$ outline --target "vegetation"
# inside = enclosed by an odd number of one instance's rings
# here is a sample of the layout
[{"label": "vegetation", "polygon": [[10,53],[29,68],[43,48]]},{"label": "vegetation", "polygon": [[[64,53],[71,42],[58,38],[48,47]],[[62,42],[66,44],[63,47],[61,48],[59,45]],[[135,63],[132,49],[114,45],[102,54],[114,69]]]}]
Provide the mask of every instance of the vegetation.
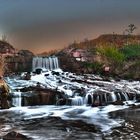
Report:
[{"label": "vegetation", "polygon": [[[133,24],[130,24],[125,31],[126,35],[110,34],[102,35],[95,39],[90,40],[86,39],[84,41],[77,43],[79,42],[74,41],[74,43],[70,45],[69,46],[69,47],[64,49],[64,52],[71,55],[70,56],[75,60],[74,64],[70,63],[75,66],[73,66],[73,71],[75,71],[87,73],[93,73],[106,74],[105,68],[109,68],[108,72],[110,75],[122,78],[127,78],[131,79],[135,78],[136,79],[140,79],[140,65],[139,61],[140,57],[140,35],[133,35],[134,31],[138,28]],[[88,60],[86,62],[78,61],[78,63],[77,63],[75,58],[73,55],[72,51],[74,50],[75,51],[79,49],[83,49],[84,54],[81,55]],[[64,68],[69,70],[71,67],[71,64],[67,69],[66,65],[70,65],[65,63],[64,66],[66,67]],[[81,67],[79,66],[77,65],[81,65]],[[70,57],[67,58],[70,59]]]},{"label": "vegetation", "polygon": [[125,56],[124,55],[115,45],[111,44],[104,44],[106,45],[102,45],[97,48],[97,52],[98,52],[103,56],[107,58],[109,62],[113,63],[120,64],[125,60]]},{"label": "vegetation", "polygon": [[123,54],[124,54],[126,59],[128,60],[129,59],[140,57],[140,45],[138,44],[130,44],[132,45],[127,45],[122,48],[121,50]]},{"label": "vegetation", "polygon": [[95,61],[96,62],[84,62],[84,66],[87,70],[87,72],[91,72],[92,70],[92,72],[97,74],[101,74],[103,70],[103,64],[100,63]]},{"label": "vegetation", "polygon": [[129,35],[133,34],[133,32],[138,28],[133,24],[129,24],[128,27],[129,28],[125,30],[128,34]]}]

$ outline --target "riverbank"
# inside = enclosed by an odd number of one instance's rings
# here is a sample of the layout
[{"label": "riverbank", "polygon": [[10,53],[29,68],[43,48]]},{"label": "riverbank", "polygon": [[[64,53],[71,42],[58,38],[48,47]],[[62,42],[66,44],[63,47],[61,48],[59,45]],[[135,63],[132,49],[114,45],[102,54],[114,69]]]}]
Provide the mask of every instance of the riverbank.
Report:
[{"label": "riverbank", "polygon": [[[23,139],[35,139],[33,140],[42,139],[60,139],[64,140],[68,139],[70,140],[81,139],[94,140],[92,139],[103,140],[107,140],[110,138],[114,138],[121,139],[121,136],[126,140],[126,135],[119,130],[125,130],[126,125],[125,118],[118,119],[119,114],[113,115],[119,110],[126,110],[131,111],[132,106],[138,106],[139,96],[140,87],[139,81],[128,81],[124,80],[116,81],[114,80],[106,81],[101,77],[97,75],[88,74],[82,75],[78,75],[74,73],[64,72],[60,69],[51,71],[47,71],[39,74],[34,74],[31,76],[31,80],[23,80],[23,76],[14,76],[5,78],[12,91],[12,98],[11,103],[14,107],[4,110],[0,110],[0,119],[1,123],[0,132],[0,137],[4,139],[12,136],[16,138],[15,139],[19,137]],[[127,134],[131,134],[128,128]],[[110,112],[114,113],[111,117]],[[135,139],[135,135],[131,137]],[[137,133],[135,130],[132,132]],[[140,137],[136,135],[138,139]],[[120,131],[118,136],[118,131]],[[130,119],[133,117],[132,115]]]},{"label": "riverbank", "polygon": [[140,111],[137,107],[136,111],[134,108],[132,109],[127,106],[114,106],[110,105],[105,107],[98,107],[94,108],[82,106],[60,106],[43,106],[21,107],[16,107],[6,110],[0,111],[0,118],[1,122],[0,133],[0,137],[4,139],[9,138],[12,136],[13,140],[20,138],[29,140],[46,139],[50,139],[74,140],[78,139],[83,140],[81,139],[91,140],[95,139],[96,140],[103,140],[114,139],[121,140],[132,139],[136,140],[140,138],[139,129],[139,115]]},{"label": "riverbank", "polygon": [[121,110],[110,113],[110,118],[120,121],[122,121],[123,122],[121,127],[120,127],[113,129],[111,134],[107,136],[106,135],[106,139],[118,139],[118,137],[121,139],[132,139],[137,140],[135,139],[140,139],[140,122],[139,124],[140,120],[139,116],[140,114],[140,107],[139,105],[137,106],[133,106],[130,108],[123,110]]},{"label": "riverbank", "polygon": [[135,80],[140,80],[140,65],[139,61],[140,57],[140,36],[134,35],[129,35],[131,36],[125,35],[110,34],[108,35],[102,35],[95,39],[82,41],[78,43],[76,42],[73,43],[67,47],[57,52],[51,54],[49,55],[54,55],[58,56],[61,68],[65,71],[67,71],[80,74],[87,74],[85,73],[93,74],[97,74],[102,76],[111,77],[118,79]]}]

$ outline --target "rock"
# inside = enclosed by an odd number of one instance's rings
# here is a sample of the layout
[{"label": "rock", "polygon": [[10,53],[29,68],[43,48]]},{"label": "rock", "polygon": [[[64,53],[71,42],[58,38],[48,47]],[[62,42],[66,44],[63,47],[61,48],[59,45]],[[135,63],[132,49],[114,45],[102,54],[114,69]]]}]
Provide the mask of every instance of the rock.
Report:
[{"label": "rock", "polygon": [[46,76],[46,77],[50,75],[48,74],[43,75]]},{"label": "rock", "polygon": [[30,72],[28,72],[24,75],[23,80],[31,80],[31,76]]},{"label": "rock", "polygon": [[42,70],[42,69],[39,68],[35,70],[36,75],[37,74],[41,74]]},{"label": "rock", "polygon": [[17,132],[13,131],[7,134],[7,135],[2,138],[2,140],[30,140],[32,139],[28,137]]},{"label": "rock", "polygon": [[59,99],[56,104],[59,105],[66,105],[66,99],[62,99],[64,98],[60,99]]},{"label": "rock", "polygon": [[115,105],[124,105],[123,101],[116,101],[111,104]]},{"label": "rock", "polygon": [[60,76],[59,75],[61,74],[58,72],[52,71],[52,75]]},{"label": "rock", "polygon": [[3,57],[4,56],[6,64],[6,67],[5,74],[8,74],[14,72],[20,72],[31,71],[32,63],[32,59],[34,55],[34,54],[28,50],[23,50],[17,51],[12,45],[5,41],[1,41],[0,39],[0,53]]}]

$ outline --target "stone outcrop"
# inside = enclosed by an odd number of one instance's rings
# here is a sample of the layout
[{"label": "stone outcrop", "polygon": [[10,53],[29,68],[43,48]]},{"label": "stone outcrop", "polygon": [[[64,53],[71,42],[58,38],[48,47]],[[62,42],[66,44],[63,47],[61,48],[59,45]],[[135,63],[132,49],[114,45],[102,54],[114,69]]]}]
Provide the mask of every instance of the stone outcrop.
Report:
[{"label": "stone outcrop", "polygon": [[1,58],[2,58],[4,62],[0,65],[4,65],[4,73],[7,74],[11,73],[12,72],[16,72],[16,73],[18,72],[31,71],[32,65],[32,59],[34,55],[31,51],[27,50],[21,50],[17,51],[14,47],[5,41],[0,41],[0,52]]},{"label": "stone outcrop", "polygon": [[[29,51],[26,53],[21,53],[14,55],[10,56],[6,56],[5,59],[6,64],[7,68],[7,69],[6,73],[13,72],[20,72],[31,71],[32,67],[32,59],[34,55],[30,52]],[[19,52],[21,52],[20,50]]]},{"label": "stone outcrop", "polygon": [[6,61],[8,69],[9,70],[13,72],[20,72],[31,71],[32,67],[32,59],[34,55],[33,53],[27,50],[20,50],[17,54],[12,56],[8,56],[6,57]]},{"label": "stone outcrop", "polygon": [[21,133],[14,131],[12,131],[10,132],[1,138],[4,140],[17,140],[15,139],[20,140],[30,140],[32,139],[28,137],[23,135],[24,134],[19,134]]}]

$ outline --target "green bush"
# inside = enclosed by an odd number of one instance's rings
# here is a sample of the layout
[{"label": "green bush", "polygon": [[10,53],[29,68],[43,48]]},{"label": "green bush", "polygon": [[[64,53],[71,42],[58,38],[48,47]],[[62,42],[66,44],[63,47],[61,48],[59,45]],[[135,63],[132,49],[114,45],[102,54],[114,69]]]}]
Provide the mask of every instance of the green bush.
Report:
[{"label": "green bush", "polygon": [[101,63],[97,62],[90,63],[86,62],[85,61],[84,65],[86,68],[90,68],[94,70],[92,71],[100,71],[101,70],[103,65]]},{"label": "green bush", "polygon": [[106,45],[108,46],[103,46],[98,48],[97,50],[100,54],[104,56],[110,61],[116,63],[122,63],[125,59],[125,58],[124,54],[120,51],[119,50],[118,48],[113,45]]},{"label": "green bush", "polygon": [[121,52],[125,55],[126,59],[132,59],[130,58],[140,57],[140,45],[136,44],[132,45],[128,45],[123,47],[121,51],[123,51]]}]

